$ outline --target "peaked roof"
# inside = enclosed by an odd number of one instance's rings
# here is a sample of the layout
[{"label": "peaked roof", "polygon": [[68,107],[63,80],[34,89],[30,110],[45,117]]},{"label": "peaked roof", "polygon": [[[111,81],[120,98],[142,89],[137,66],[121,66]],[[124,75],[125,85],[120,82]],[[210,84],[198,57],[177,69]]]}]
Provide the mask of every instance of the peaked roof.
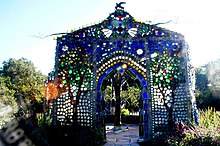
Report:
[{"label": "peaked roof", "polygon": [[[159,39],[170,38],[174,39],[181,40],[183,39],[183,35],[180,34],[163,28],[159,27],[156,25],[149,24],[136,21],[128,12],[124,11],[124,8],[120,6],[116,7],[115,11],[108,16],[105,20],[98,24],[92,25],[75,31],[70,33],[67,33],[67,36],[70,36],[77,40],[80,39],[96,39],[94,40],[99,39],[118,38],[143,38],[156,39],[154,38]],[[60,38],[66,37],[66,35],[65,35]]]}]

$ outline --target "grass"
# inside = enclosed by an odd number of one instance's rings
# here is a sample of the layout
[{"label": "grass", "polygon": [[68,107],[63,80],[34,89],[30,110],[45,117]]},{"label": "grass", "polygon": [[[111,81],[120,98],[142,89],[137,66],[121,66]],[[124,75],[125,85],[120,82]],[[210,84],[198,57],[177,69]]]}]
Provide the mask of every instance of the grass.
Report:
[{"label": "grass", "polygon": [[215,109],[211,107],[207,108],[209,109],[204,110],[200,110],[199,113],[199,127],[204,128],[208,128],[210,127],[215,129],[220,127],[220,112],[215,111]]},{"label": "grass", "polygon": [[189,126],[183,123],[176,123],[175,131],[174,134],[158,136],[158,137],[148,139],[145,144],[152,145],[160,145],[185,146],[189,146],[193,145],[198,146],[202,145],[205,146],[220,146],[220,113],[216,111],[215,110],[214,108],[210,107],[208,109],[200,110],[199,113],[199,124],[197,127],[194,123],[190,126]]}]

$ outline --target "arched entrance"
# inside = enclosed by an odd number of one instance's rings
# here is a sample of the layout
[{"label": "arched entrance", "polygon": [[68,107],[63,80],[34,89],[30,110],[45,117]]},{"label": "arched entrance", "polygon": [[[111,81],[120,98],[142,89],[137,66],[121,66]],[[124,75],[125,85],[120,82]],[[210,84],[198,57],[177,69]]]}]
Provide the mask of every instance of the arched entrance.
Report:
[{"label": "arched entrance", "polygon": [[[109,78],[114,79],[116,74],[122,74],[120,75],[126,74],[136,82],[138,83],[141,89],[140,92],[140,101],[141,99],[140,106],[139,115],[140,119],[139,124],[139,134],[140,138],[147,137],[148,133],[147,134],[148,129],[149,119],[150,117],[148,113],[149,107],[148,95],[149,93],[149,88],[147,88],[147,76],[149,75],[149,71],[145,68],[149,68],[149,61],[147,58],[149,55],[149,51],[147,51],[147,47],[145,41],[141,40],[122,39],[120,40],[111,40],[108,42],[98,42],[96,50],[102,49],[105,50],[112,50],[105,57],[99,60],[97,58],[96,74],[96,78],[97,84],[96,91],[97,99],[96,97],[97,109],[97,121],[99,126],[105,126],[103,122],[104,109],[102,108],[102,104],[104,100],[103,92],[103,88],[105,83]],[[99,54],[99,52],[96,53]]]}]

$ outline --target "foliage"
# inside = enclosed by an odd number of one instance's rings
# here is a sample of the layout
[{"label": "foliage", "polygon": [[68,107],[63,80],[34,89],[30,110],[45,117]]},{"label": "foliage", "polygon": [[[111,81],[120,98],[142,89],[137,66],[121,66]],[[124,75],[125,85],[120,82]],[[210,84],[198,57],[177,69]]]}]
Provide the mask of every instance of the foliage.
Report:
[{"label": "foliage", "polygon": [[38,123],[34,120],[36,119],[28,118],[24,118],[26,119],[21,118],[19,122],[19,126],[18,127],[24,130],[26,136],[31,140],[34,145],[39,146],[49,146],[50,144],[50,136],[52,132],[52,129],[48,123],[47,123],[45,119],[44,122],[43,121],[39,127]]},{"label": "foliage", "polygon": [[111,101],[112,99],[112,87],[111,86],[107,86],[104,92],[104,96],[106,101]]},{"label": "foliage", "polygon": [[58,126],[54,127],[51,123],[51,119],[48,118],[41,114],[37,114],[37,123],[34,119],[30,118],[22,119],[19,122],[19,126],[17,126],[25,131],[25,135],[37,146],[50,146],[67,145],[71,144],[76,145],[88,145],[88,144],[96,146],[100,146],[104,145],[106,138],[104,133],[102,132],[106,132],[102,128],[90,127],[82,127],[76,124],[72,125],[64,126]]},{"label": "foliage", "polygon": [[208,109],[204,110],[200,110],[199,113],[199,123],[200,127],[208,128],[211,127],[217,129],[215,128],[220,128],[220,113],[215,111],[216,110],[212,107],[208,107]]},{"label": "foliage", "polygon": [[88,144],[96,146],[102,146],[105,142],[106,138],[103,132],[105,132],[104,129],[100,128],[92,127],[82,127],[76,124],[72,125],[64,126],[59,127],[59,126],[54,127],[50,124],[51,120],[47,118],[42,115],[37,115],[37,123],[34,119],[30,118],[21,119],[21,120],[17,122],[19,123],[17,128],[19,128],[23,129],[25,133],[25,137],[27,137],[31,140],[34,145],[39,146],[53,146],[68,145],[72,144],[73,145],[88,145]]},{"label": "foliage", "polygon": [[130,114],[129,110],[127,109],[121,109],[121,114],[127,116]]},{"label": "foliage", "polygon": [[[136,87],[133,86],[129,87],[128,86],[127,90],[122,90],[121,93],[121,97],[122,101],[125,101],[125,105],[124,108],[128,110],[130,111],[128,112],[137,112],[139,109],[139,94],[140,90]],[[112,88],[111,86],[107,86],[105,92],[104,97],[105,95],[105,100],[108,101],[110,100],[111,102],[112,96]]]},{"label": "foliage", "polygon": [[196,82],[196,86],[198,90],[199,88],[199,91],[205,91],[203,90],[207,89],[208,85],[208,81],[207,72],[205,66],[203,67],[199,67],[195,69]]},{"label": "foliage", "polygon": [[194,145],[208,145],[206,146],[213,145],[219,145],[220,141],[220,126],[219,122],[220,118],[220,113],[216,112],[213,108],[209,108],[206,110],[200,111],[199,114],[200,124],[199,126],[191,125],[189,126],[184,123],[176,123],[175,130],[176,131],[172,134],[168,135],[163,135],[152,138],[147,139],[147,144],[152,145],[171,145],[175,146]]},{"label": "foliage", "polygon": [[216,145],[220,143],[220,122],[219,124],[220,118],[220,113],[216,112],[214,108],[211,107],[205,110],[200,110],[199,113],[199,126],[191,127],[186,130],[183,130],[184,134],[185,132],[185,138],[182,140],[188,142],[184,144],[186,144],[190,145],[194,144],[195,146],[198,142],[198,144],[211,145]]},{"label": "foliage", "polygon": [[216,97],[220,98],[219,94],[220,96],[220,59],[218,59],[218,60],[210,62],[205,66],[206,68],[207,75],[209,83],[209,88],[211,91],[214,97]]},{"label": "foliage", "polygon": [[204,109],[202,108],[207,108],[208,106],[210,101],[212,101],[209,99],[212,99],[212,94],[209,88],[208,87],[208,81],[207,72],[205,67],[199,67],[195,69],[196,83],[196,97],[197,105],[198,107]]},{"label": "foliage", "polygon": [[46,125],[47,126],[51,125],[51,121],[52,122],[49,116],[44,116],[41,112],[39,115],[38,113],[36,117],[37,123],[37,125],[40,127],[42,127]]},{"label": "foliage", "polygon": [[[31,119],[26,119],[24,122],[22,127],[27,134],[28,137],[32,140],[35,145],[40,146],[50,146],[67,145],[71,144],[76,145],[86,145],[103,146],[106,141],[104,130],[99,128],[99,129],[95,127],[82,127],[78,125],[70,125],[62,127],[56,127],[50,126],[50,119],[47,118],[41,115],[37,116],[38,121],[37,123],[35,122]],[[27,130],[30,129],[32,130]]]},{"label": "foliage", "polygon": [[10,90],[7,86],[6,84],[8,83],[8,84],[10,83],[9,78],[3,77],[0,75],[0,114],[1,112],[0,117],[0,127],[6,122],[10,120],[13,116],[13,114],[17,112],[18,110],[17,104],[15,99],[14,96],[15,91],[14,90]]},{"label": "foliage", "polygon": [[46,78],[41,72],[37,71],[36,70],[33,63],[24,58],[16,60],[14,59],[9,59],[8,61],[4,61],[3,64],[2,75],[6,77],[9,77],[12,84],[8,86],[12,89],[16,91],[15,96],[20,97],[18,96],[27,97],[31,97],[29,98],[40,102],[42,102],[43,93],[43,89],[44,81]]},{"label": "foliage", "polygon": [[124,99],[125,103],[125,107],[124,108],[129,110],[129,112],[137,112],[139,109],[139,94],[140,90],[137,88],[133,86],[130,87],[129,86],[127,90],[123,90],[121,93],[121,97],[123,101]]},{"label": "foliage", "polygon": [[84,145],[99,146],[103,146],[106,141],[106,138],[104,133],[102,132],[105,132],[104,129],[100,128],[92,127],[86,127],[84,126],[82,127],[76,124],[77,125],[72,125],[60,127],[52,128],[52,130],[48,133],[50,145],[53,146],[68,145],[72,144],[73,145]]},{"label": "foliage", "polygon": [[43,94],[44,94],[43,90],[44,82],[46,78],[41,72],[37,71],[36,70],[33,63],[24,58],[22,58],[17,60],[15,59],[9,59],[8,61],[4,61],[3,63],[3,67],[0,71],[3,77],[8,79],[5,85],[11,91],[9,92],[14,92],[14,96],[20,108],[19,109],[18,115],[23,115],[25,112],[25,115],[30,114],[32,114],[29,112],[33,112],[33,108],[35,107],[30,105],[34,105],[43,102]]},{"label": "foliage", "polygon": [[1,107],[9,105],[13,107],[17,106],[16,101],[14,97],[15,92],[14,90],[10,90],[7,86],[7,83],[10,84],[9,78],[3,77],[0,75],[0,104],[2,104],[2,106]]},{"label": "foliage", "polygon": [[220,64],[220,60],[216,60],[218,61],[211,62],[203,66],[197,67],[195,71],[196,71],[196,94],[197,106],[202,109],[207,108],[210,106],[214,107],[218,110],[220,110],[220,105],[219,107],[220,101],[220,82],[219,78],[220,72],[219,68]]},{"label": "foliage", "polygon": [[104,135],[104,130],[102,129],[98,129],[94,127],[90,127],[89,129],[90,133],[89,131],[90,138],[90,142],[88,142],[92,145],[102,146],[106,141],[105,134]]}]

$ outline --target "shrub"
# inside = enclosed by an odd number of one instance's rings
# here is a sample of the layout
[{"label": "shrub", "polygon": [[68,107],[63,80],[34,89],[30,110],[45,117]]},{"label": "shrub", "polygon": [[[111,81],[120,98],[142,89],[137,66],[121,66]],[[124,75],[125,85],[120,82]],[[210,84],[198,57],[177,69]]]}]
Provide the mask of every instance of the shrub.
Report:
[{"label": "shrub", "polygon": [[148,139],[146,142],[149,145],[171,145],[175,146],[196,145],[205,145],[210,146],[208,145],[220,146],[220,125],[219,120],[220,122],[220,116],[219,112],[216,112],[214,108],[209,108],[206,110],[200,110],[199,113],[199,126],[197,126],[193,124],[189,126],[184,123],[175,123],[175,131],[169,135],[163,135],[153,138]]},{"label": "shrub", "polygon": [[129,110],[127,109],[121,109],[121,114],[127,116],[130,114]]},{"label": "shrub", "polygon": [[181,145],[219,145],[220,143],[220,125],[219,121],[220,119],[220,115],[216,112],[214,108],[211,107],[205,110],[200,110],[199,113],[199,126],[191,125],[190,127],[184,124],[179,124],[179,128],[177,125],[178,128],[176,128],[177,132],[178,133],[176,137],[178,137],[178,144]]}]

